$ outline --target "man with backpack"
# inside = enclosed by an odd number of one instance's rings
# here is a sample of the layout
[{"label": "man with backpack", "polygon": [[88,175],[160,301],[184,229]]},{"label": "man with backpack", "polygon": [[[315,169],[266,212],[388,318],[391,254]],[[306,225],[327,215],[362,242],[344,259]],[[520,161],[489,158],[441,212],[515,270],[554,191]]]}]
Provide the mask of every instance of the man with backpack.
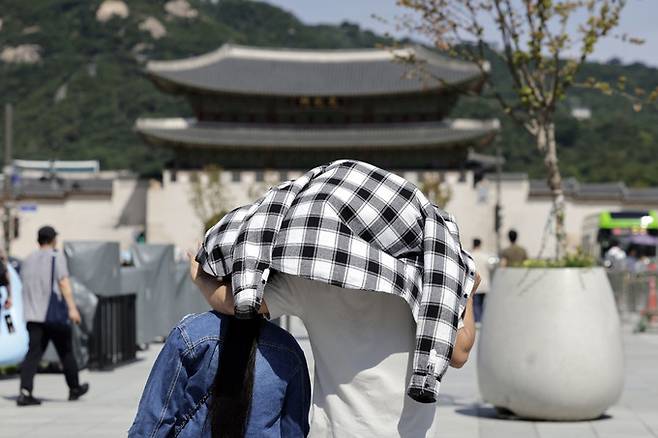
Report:
[{"label": "man with backpack", "polygon": [[38,230],[38,239],[39,249],[28,256],[24,261],[21,268],[21,278],[23,285],[24,314],[29,336],[29,349],[21,366],[20,393],[17,399],[17,406],[40,405],[41,401],[32,395],[34,377],[40,360],[48,344],[52,340],[62,364],[69,391],[69,400],[76,400],[88,391],[89,387],[87,383],[80,385],[77,366],[73,352],[71,323],[80,324],[81,318],[74,301],[65,256],[56,250],[57,240],[57,233],[52,226],[44,226]]}]

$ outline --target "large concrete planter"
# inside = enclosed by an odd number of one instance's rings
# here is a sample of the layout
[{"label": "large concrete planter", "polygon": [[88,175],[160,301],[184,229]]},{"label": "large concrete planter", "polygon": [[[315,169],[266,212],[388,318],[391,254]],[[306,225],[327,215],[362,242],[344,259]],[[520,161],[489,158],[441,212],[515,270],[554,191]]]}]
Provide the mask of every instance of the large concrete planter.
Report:
[{"label": "large concrete planter", "polygon": [[619,399],[623,383],[623,357],[620,326],[612,292],[605,271],[600,268],[529,269],[521,268],[501,268],[496,273],[486,303],[486,308],[480,334],[477,365],[480,390],[484,400],[498,407],[507,408],[520,417],[550,420],[583,420],[596,418]]}]

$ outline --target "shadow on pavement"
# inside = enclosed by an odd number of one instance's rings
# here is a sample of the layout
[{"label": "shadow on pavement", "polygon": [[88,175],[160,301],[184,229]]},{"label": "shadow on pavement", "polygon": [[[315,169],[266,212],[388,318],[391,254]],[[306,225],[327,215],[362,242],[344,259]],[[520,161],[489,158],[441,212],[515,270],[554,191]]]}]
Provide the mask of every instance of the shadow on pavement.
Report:
[{"label": "shadow on pavement", "polygon": [[[53,402],[57,403],[64,402],[69,402],[65,399],[55,399],[40,397],[37,396],[39,395],[34,395],[38,397],[37,398],[43,402],[49,403]],[[13,395],[11,396],[2,396],[3,399],[9,401],[13,402],[17,401],[18,395]]]},{"label": "shadow on pavement", "polygon": [[438,402],[439,406],[448,406],[463,407],[472,406],[472,403],[466,403],[458,401],[459,397],[447,394],[439,394],[438,398]]},{"label": "shadow on pavement", "polygon": [[[555,422],[547,420],[527,419],[516,416],[512,411],[504,408],[499,408],[487,405],[477,404],[472,405],[454,410],[455,412],[461,415],[480,418],[484,418],[500,420],[505,420],[527,422]],[[612,419],[613,417],[607,414],[605,414],[595,419],[585,421],[603,421]],[[579,422],[583,422],[581,421],[562,421],[559,423]]]}]

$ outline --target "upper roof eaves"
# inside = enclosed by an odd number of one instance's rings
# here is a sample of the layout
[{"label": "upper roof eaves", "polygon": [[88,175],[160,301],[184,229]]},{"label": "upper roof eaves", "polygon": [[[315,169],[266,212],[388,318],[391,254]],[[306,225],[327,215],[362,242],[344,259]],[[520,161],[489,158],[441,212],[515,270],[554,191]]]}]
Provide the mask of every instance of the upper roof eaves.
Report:
[{"label": "upper roof eaves", "polygon": [[238,94],[290,96],[360,96],[411,93],[450,87],[478,87],[484,75],[475,64],[449,58],[420,47],[408,47],[397,49],[360,49],[318,50],[258,48],[225,44],[217,50],[200,56],[175,61],[152,61],[147,64],[146,71],[155,81],[179,88]]}]

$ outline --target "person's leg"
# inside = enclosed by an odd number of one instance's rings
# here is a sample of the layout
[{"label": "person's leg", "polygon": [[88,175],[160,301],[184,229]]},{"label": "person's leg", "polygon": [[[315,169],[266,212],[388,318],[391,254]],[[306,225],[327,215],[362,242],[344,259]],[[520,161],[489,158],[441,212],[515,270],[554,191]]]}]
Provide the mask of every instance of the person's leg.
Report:
[{"label": "person's leg", "polygon": [[481,321],[482,313],[482,302],[483,294],[475,294],[473,298],[473,306],[474,316],[475,322],[479,322]]},{"label": "person's leg", "polygon": [[74,389],[79,387],[78,367],[73,353],[72,336],[72,331],[69,326],[60,328],[60,327],[49,329],[50,338],[52,339],[64,370],[65,378],[69,389]]},{"label": "person's leg", "polygon": [[20,388],[27,390],[30,394],[33,389],[33,382],[39,363],[48,343],[49,339],[43,328],[43,324],[40,323],[28,322],[27,327],[29,338],[29,344],[28,351],[21,365],[20,380]]}]

